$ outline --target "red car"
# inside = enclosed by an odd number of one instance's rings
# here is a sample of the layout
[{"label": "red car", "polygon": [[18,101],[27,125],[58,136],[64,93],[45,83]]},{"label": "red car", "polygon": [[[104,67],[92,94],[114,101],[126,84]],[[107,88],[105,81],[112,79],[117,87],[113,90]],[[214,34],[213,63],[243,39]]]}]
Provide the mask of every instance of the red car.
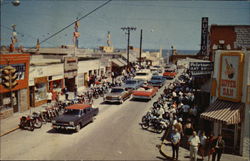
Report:
[{"label": "red car", "polygon": [[163,74],[164,77],[168,79],[174,79],[177,74],[178,73],[174,70],[168,69],[167,68]]},{"label": "red car", "polygon": [[132,94],[132,98],[135,99],[142,99],[151,100],[156,94],[158,90],[158,88],[156,87],[148,86],[144,86],[139,88],[138,89],[133,91]]}]

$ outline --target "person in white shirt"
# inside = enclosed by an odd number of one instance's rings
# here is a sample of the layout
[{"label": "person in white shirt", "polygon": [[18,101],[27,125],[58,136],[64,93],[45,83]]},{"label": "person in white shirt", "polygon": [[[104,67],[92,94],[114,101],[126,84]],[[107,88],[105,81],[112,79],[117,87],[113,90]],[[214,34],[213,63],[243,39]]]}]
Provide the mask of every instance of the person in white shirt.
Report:
[{"label": "person in white shirt", "polygon": [[52,101],[52,92],[49,91],[47,94],[47,104],[50,104]]},{"label": "person in white shirt", "polygon": [[188,142],[190,146],[190,159],[196,161],[197,161],[197,157],[198,149],[200,142],[200,140],[195,131],[193,131],[193,135],[189,137]]}]

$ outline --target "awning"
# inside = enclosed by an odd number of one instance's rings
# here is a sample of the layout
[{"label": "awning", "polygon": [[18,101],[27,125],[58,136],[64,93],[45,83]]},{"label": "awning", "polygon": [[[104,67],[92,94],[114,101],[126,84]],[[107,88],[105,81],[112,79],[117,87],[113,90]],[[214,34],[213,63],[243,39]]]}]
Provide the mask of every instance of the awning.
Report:
[{"label": "awning", "polygon": [[127,65],[127,62],[121,58],[118,59],[122,64]]},{"label": "awning", "polygon": [[121,67],[125,65],[117,59],[112,59],[112,62],[118,66]]},{"label": "awning", "polygon": [[207,110],[200,115],[200,117],[209,120],[219,122],[221,122],[228,125],[229,124],[237,124],[241,122],[241,109],[243,109],[244,105],[243,103],[236,103],[227,101],[217,100],[209,106]]}]

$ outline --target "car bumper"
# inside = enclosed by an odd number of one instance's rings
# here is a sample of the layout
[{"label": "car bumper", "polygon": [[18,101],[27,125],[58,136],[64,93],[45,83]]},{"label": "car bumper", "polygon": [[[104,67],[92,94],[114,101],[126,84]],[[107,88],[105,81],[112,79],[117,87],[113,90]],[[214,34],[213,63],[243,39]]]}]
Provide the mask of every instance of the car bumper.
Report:
[{"label": "car bumper", "polygon": [[52,128],[57,129],[63,129],[70,130],[74,130],[77,128],[74,126],[66,126],[56,125],[52,125]]},{"label": "car bumper", "polygon": [[144,99],[148,100],[152,98],[149,96],[139,96],[133,95],[132,98],[135,99]]},{"label": "car bumper", "polygon": [[104,102],[117,103],[121,103],[123,101],[120,99],[104,99]]}]

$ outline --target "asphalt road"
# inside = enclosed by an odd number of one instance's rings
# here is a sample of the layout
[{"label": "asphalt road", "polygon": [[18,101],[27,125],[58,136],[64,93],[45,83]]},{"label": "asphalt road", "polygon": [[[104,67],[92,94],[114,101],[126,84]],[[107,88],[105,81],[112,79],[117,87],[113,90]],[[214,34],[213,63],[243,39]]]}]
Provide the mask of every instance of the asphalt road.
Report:
[{"label": "asphalt road", "polygon": [[142,117],[152,105],[154,100],[162,93],[163,87],[150,102],[141,102],[129,100],[125,101],[122,105],[114,104],[102,104],[102,99],[95,100],[95,105],[99,107],[100,111],[93,123],[91,123],[82,128],[79,133],[72,133],[68,132],[62,133],[58,133],[53,130],[50,123],[43,125],[41,129],[37,129],[33,132],[22,130],[18,130],[5,136],[1,137],[1,160],[11,159],[26,160],[32,159],[45,160],[79,160],[77,159],[86,160],[161,160],[163,159],[155,145],[159,144],[161,135],[141,129],[139,124]]}]

